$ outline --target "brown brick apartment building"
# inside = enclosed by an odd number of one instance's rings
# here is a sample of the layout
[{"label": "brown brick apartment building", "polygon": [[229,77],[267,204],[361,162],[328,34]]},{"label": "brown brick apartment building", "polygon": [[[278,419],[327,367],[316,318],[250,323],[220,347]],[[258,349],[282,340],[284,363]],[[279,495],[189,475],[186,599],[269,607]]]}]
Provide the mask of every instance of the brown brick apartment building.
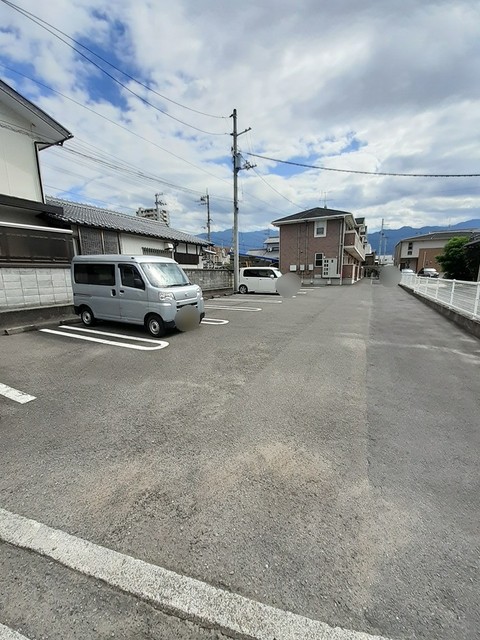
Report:
[{"label": "brown brick apartment building", "polygon": [[325,284],[353,284],[363,276],[362,264],[365,259],[365,248],[367,244],[365,218],[354,219],[353,213],[318,207],[276,220],[272,224],[280,228],[280,253],[279,266],[282,273],[295,272],[303,279]]}]

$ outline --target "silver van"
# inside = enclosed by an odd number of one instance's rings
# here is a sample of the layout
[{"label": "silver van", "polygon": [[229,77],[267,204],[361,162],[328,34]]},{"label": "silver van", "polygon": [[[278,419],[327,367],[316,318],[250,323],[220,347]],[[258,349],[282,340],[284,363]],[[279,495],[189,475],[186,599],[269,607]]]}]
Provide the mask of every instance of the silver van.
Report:
[{"label": "silver van", "polygon": [[276,283],[278,278],[281,278],[282,274],[280,270],[274,267],[245,267],[240,269],[239,278],[239,293],[244,294],[251,292],[264,293],[277,293]]},{"label": "silver van", "polygon": [[153,337],[161,337],[167,329],[175,328],[177,312],[185,306],[190,306],[198,312],[199,323],[205,315],[203,294],[200,287],[189,282],[187,275],[173,259],[155,256],[106,255],[82,255],[73,257],[71,269],[74,304],[74,311],[79,314],[84,325],[89,326],[93,325],[96,319],[117,321],[144,326]]}]

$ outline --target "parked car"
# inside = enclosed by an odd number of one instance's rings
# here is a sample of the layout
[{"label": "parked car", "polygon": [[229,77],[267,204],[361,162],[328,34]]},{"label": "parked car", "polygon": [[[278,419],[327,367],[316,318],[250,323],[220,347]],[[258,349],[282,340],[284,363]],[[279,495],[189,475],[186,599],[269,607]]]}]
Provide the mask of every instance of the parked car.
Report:
[{"label": "parked car", "polygon": [[79,314],[84,325],[91,326],[98,320],[112,320],[144,326],[153,337],[162,337],[166,330],[176,327],[177,313],[187,306],[196,311],[199,323],[205,315],[203,294],[200,287],[191,283],[179,265],[172,259],[158,256],[102,255],[82,255],[73,257],[71,271],[75,314]]},{"label": "parked car", "polygon": [[281,271],[279,269],[272,267],[246,267],[240,269],[238,293],[244,294],[254,292],[263,293],[277,293],[276,282],[282,275]]},{"label": "parked car", "polygon": [[440,276],[439,275],[438,271],[434,268],[422,268],[417,274],[418,276],[434,278],[438,278]]},{"label": "parked car", "polygon": [[414,270],[409,268],[404,268],[406,269],[402,269],[401,273],[403,274],[410,275],[415,275],[415,271]]}]

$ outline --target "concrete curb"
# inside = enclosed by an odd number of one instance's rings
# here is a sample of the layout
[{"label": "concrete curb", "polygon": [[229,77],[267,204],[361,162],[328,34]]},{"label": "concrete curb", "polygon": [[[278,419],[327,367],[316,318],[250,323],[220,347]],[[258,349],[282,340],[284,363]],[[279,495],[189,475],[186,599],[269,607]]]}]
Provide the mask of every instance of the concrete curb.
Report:
[{"label": "concrete curb", "polygon": [[372,636],[366,633],[333,628],[324,623],[271,607],[236,594],[219,589],[198,580],[187,577],[95,544],[0,508],[0,539],[12,545],[29,550],[50,558],[69,568],[91,577],[151,604],[166,613],[192,622],[202,627],[219,631],[230,637],[248,640],[304,640],[308,638],[319,640],[386,640],[378,636]]},{"label": "concrete curb", "polygon": [[453,309],[442,304],[437,301],[425,297],[402,284],[398,284],[402,289],[417,299],[421,300],[425,304],[470,334],[480,339],[480,322],[478,321],[463,315]]},{"label": "concrete curb", "polygon": [[6,335],[14,335],[20,333],[38,330],[44,328],[52,327],[67,324],[77,324],[81,323],[81,322],[78,316],[72,316],[70,317],[62,317],[62,319],[48,320],[38,323],[6,328],[3,329],[3,333]]}]

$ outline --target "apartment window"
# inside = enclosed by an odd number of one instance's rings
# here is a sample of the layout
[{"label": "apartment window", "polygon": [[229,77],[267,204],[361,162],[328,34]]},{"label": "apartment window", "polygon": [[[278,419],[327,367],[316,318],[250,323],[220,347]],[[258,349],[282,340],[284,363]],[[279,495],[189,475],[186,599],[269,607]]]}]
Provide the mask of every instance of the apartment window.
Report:
[{"label": "apartment window", "polygon": [[409,242],[407,248],[407,255],[411,256],[413,253],[413,242]]},{"label": "apartment window", "polygon": [[317,267],[322,268],[323,264],[323,253],[316,253],[315,256],[315,267]]},{"label": "apartment window", "polygon": [[317,237],[326,237],[327,221],[325,220],[316,220],[314,224],[314,236]]}]

